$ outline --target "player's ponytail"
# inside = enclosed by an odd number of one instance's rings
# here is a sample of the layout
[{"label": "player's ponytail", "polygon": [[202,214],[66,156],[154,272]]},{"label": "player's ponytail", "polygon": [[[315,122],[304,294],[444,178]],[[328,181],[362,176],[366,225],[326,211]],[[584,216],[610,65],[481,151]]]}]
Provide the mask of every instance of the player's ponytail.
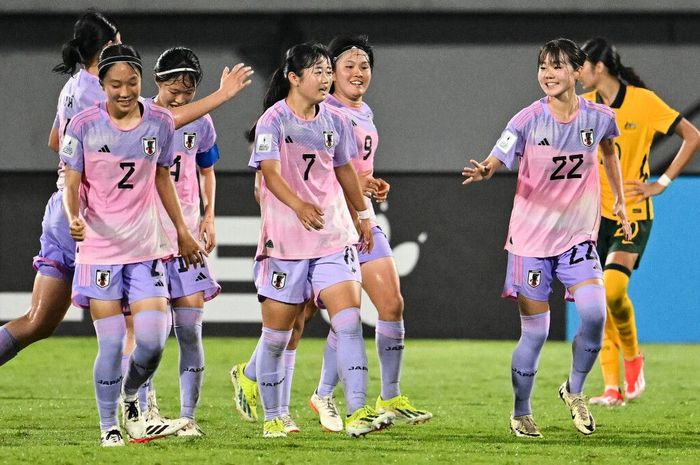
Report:
[{"label": "player's ponytail", "polygon": [[594,65],[599,62],[603,63],[611,75],[621,80],[626,84],[646,89],[646,85],[638,75],[633,68],[624,66],[621,62],[619,54],[614,46],[605,38],[599,37],[587,41],[583,44],[582,48],[588,56],[588,60]]},{"label": "player's ponytail", "polygon": [[287,51],[281,64],[275,71],[271,77],[263,102],[264,110],[266,110],[280,100],[286,98],[290,90],[290,86],[288,76],[291,71],[298,76],[302,76],[303,72],[314,65],[320,58],[326,58],[330,63],[331,59],[326,47],[318,43],[304,43],[293,46]]},{"label": "player's ponytail", "polygon": [[115,40],[118,32],[114,23],[103,14],[91,9],[78,19],[74,25],[73,32],[73,38],[62,45],[62,62],[54,67],[52,71],[62,74],[74,74],[80,64],[86,67],[95,61],[103,47],[111,41]]}]

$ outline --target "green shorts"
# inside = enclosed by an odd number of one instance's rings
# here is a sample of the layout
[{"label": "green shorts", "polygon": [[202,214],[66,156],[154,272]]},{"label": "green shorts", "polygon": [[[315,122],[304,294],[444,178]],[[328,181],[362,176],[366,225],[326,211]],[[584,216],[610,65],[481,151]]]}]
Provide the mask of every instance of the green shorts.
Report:
[{"label": "green shorts", "polygon": [[597,245],[597,251],[604,266],[608,254],[618,251],[637,253],[638,257],[634,267],[634,270],[638,268],[650,235],[653,220],[642,220],[630,222],[632,233],[632,237],[629,241],[624,239],[624,235],[619,222],[603,217],[600,226]]}]

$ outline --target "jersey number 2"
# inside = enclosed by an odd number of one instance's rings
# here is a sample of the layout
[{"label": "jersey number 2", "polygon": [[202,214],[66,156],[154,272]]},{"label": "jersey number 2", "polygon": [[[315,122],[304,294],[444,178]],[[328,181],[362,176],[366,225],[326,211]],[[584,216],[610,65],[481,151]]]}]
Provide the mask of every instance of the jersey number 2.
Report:
[{"label": "jersey number 2", "polygon": [[129,180],[135,171],[135,162],[121,162],[119,166],[124,170],[126,169],[127,171],[122,179],[119,181],[118,186],[119,189],[133,189],[134,185]]},{"label": "jersey number 2", "polygon": [[558,165],[555,170],[550,176],[550,180],[575,179],[582,178],[582,174],[575,171],[583,164],[583,154],[568,155],[568,161],[576,164],[568,170],[568,174],[559,173],[564,169],[567,164],[567,156],[556,156],[552,158],[553,162]]}]

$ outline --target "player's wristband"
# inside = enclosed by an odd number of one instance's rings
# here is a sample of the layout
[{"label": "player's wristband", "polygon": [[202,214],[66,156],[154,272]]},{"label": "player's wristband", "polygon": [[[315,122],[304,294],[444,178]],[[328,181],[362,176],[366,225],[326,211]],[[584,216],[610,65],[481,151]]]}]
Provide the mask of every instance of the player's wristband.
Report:
[{"label": "player's wristband", "polygon": [[361,220],[369,220],[371,217],[370,210],[368,209],[364,209],[366,210],[358,211],[357,210],[358,218]]},{"label": "player's wristband", "polygon": [[664,187],[668,187],[673,181],[670,177],[665,174],[663,174],[657,181],[658,183]]}]

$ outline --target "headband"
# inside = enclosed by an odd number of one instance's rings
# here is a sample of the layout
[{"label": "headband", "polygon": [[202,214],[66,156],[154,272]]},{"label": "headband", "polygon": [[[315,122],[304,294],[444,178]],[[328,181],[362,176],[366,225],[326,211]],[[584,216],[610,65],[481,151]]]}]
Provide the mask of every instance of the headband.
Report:
[{"label": "headband", "polygon": [[156,77],[162,77],[170,74],[182,72],[188,72],[199,73],[199,71],[195,69],[186,67],[184,68],[177,68],[169,70],[154,73]]},{"label": "headband", "polygon": [[354,45],[350,45],[352,46],[347,46],[339,50],[337,54],[333,57],[333,63],[337,62],[337,61],[341,56],[347,52],[354,50],[358,50],[364,53],[367,57],[367,58],[369,62],[369,53],[362,47]]},{"label": "headband", "polygon": [[137,67],[140,73],[142,70],[142,63],[140,58],[134,56],[124,55],[116,55],[118,56],[113,56],[102,59],[98,64],[98,71],[101,71],[104,67],[120,62],[125,62]]}]

